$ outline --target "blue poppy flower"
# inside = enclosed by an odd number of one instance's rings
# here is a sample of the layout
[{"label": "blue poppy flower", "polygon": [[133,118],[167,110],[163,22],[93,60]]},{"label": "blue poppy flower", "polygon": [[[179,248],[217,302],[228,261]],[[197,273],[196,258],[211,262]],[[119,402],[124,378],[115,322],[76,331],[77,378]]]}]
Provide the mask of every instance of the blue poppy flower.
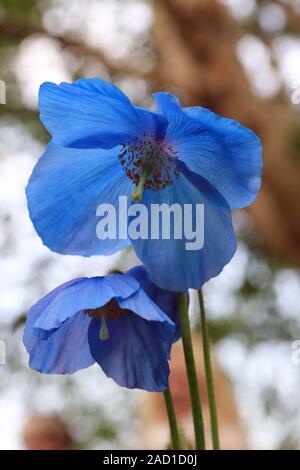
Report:
[{"label": "blue poppy flower", "polygon": [[[86,256],[111,254],[131,244],[149,273],[151,281],[165,289],[177,291],[201,287],[204,282],[218,274],[234,255],[236,248],[236,240],[232,225],[231,209],[246,206],[252,202],[259,188],[262,165],[260,141],[253,132],[230,119],[223,118],[204,108],[199,107],[183,108],[176,97],[168,93],[155,93],[157,111],[149,111],[133,105],[123,93],[112,84],[96,79],[81,79],[72,84],[63,83],[59,85],[44,83],[40,90],[40,118],[53,137],[36,166],[27,186],[27,196],[30,215],[34,225],[44,244],[54,251],[61,253]],[[118,233],[115,239],[98,240],[96,230],[99,219],[95,214],[99,204],[110,203],[119,211],[119,196],[126,196],[131,205],[139,199],[150,211],[154,204],[178,204],[183,208],[187,205],[204,204],[204,244],[200,249],[186,250],[186,239],[165,238],[160,231],[157,238],[138,238]],[[196,222],[194,212],[190,219],[194,227]],[[176,222],[171,221],[173,230]]]},{"label": "blue poppy flower", "polygon": [[[178,326],[171,320],[177,315],[176,294],[166,292],[151,284],[143,267],[138,267],[126,274],[116,273],[101,277],[73,279],[55,289],[32,306],[29,312],[24,331],[24,343],[30,357],[29,364],[31,368],[43,373],[52,374],[70,374],[80,369],[86,368],[97,362],[108,377],[112,378],[119,385],[129,388],[138,388],[150,391],[163,391],[168,385],[169,366],[168,362],[171,345],[179,336]],[[143,284],[149,294],[142,288]]]}]

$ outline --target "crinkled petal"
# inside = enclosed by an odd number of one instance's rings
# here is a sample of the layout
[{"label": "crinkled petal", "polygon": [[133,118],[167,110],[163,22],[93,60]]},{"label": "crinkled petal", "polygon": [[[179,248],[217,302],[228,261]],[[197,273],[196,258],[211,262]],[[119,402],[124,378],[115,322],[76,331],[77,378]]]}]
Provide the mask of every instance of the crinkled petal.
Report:
[{"label": "crinkled petal", "polygon": [[[131,312],[127,312],[123,317],[119,317],[113,320],[108,320],[107,324],[109,332],[109,339],[104,341],[99,339],[99,334],[101,326],[101,321],[92,320],[89,331],[89,340],[91,353],[95,360],[101,367],[107,376],[111,378],[120,386],[132,389],[135,388],[156,392],[164,391],[168,386],[169,364],[168,366],[169,343],[161,338],[157,333],[157,322],[153,321],[148,321]],[[146,310],[147,305],[143,306]]]},{"label": "crinkled petal", "polygon": [[114,85],[98,78],[92,79],[81,79],[72,84],[62,82],[59,86],[48,81],[40,86],[39,101],[40,116],[41,120],[52,136],[55,143],[68,147],[79,148],[111,148],[129,141],[146,133],[157,135],[163,134],[166,127],[166,120],[159,114],[137,108],[131,104],[128,98]]},{"label": "crinkled petal", "polygon": [[[185,210],[188,216],[187,209],[182,206],[186,203],[192,209],[192,217],[187,217],[190,226],[195,230],[196,226],[195,216],[196,212],[196,204],[204,204],[204,242],[202,247],[201,240],[201,231],[203,227],[200,216],[198,220],[198,242],[202,249],[195,249],[198,245],[193,245],[193,249],[188,249],[186,243],[195,242],[182,236],[179,240],[174,238],[174,218],[170,217],[170,239],[163,239],[161,222],[157,240],[150,236],[147,240],[139,238],[132,240],[133,247],[147,270],[151,281],[160,287],[172,291],[184,291],[190,288],[198,289],[209,279],[219,274],[223,268],[232,258],[236,249],[236,239],[232,224],[230,209],[226,201],[209,182],[200,176],[188,170],[182,162],[180,166],[181,174],[174,184],[158,192],[145,191],[142,201],[148,208],[148,213],[151,213],[151,204],[159,204],[166,203],[169,207],[175,203],[180,205],[183,221]],[[183,236],[187,226],[185,222],[182,231]]]},{"label": "crinkled petal", "polygon": [[148,296],[164,313],[168,315],[175,325],[175,330],[173,340],[174,342],[178,340],[181,335],[180,331],[179,316],[179,310],[177,294],[161,288],[156,285],[152,283],[146,270],[143,265],[139,265],[129,270],[128,274],[135,278],[140,284],[143,289]]},{"label": "crinkled petal", "polygon": [[155,97],[161,112],[170,122],[165,137],[166,141],[173,145],[178,152],[178,156],[187,166],[191,170],[205,178],[224,196],[231,208],[242,207],[248,205],[254,200],[261,183],[262,161],[262,149],[260,141],[254,132],[231,119],[224,118],[207,109],[200,107],[181,108],[178,99],[169,93],[156,93]]},{"label": "crinkled petal", "polygon": [[[52,300],[50,304],[46,306],[38,317],[33,325],[35,333],[43,337],[47,337],[60,327],[69,318],[73,316],[80,311],[91,309],[95,309],[106,304],[113,298],[117,297],[120,301],[130,296],[139,290],[139,284],[133,277],[121,274],[110,274],[112,275],[102,277],[84,278],[60,291]],[[39,308],[39,302],[33,307],[34,308]]]},{"label": "crinkled petal", "polygon": [[66,148],[50,143],[45,152],[36,165],[27,185],[26,191],[30,216],[37,232],[46,246],[57,253],[88,256],[93,255],[108,255],[124,248],[129,244],[126,232],[123,239],[118,236],[118,225],[115,239],[109,238],[102,240],[98,238],[96,229],[100,219],[96,214],[98,205],[110,203],[118,214],[119,202],[119,196],[131,194],[134,186],[126,176],[118,159],[120,147],[108,150],[83,150]]}]

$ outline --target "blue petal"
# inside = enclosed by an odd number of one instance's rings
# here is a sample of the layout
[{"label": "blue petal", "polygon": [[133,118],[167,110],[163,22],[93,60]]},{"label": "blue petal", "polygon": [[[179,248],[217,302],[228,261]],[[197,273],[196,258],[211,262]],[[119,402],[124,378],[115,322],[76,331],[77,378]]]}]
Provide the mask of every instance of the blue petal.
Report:
[{"label": "blue petal", "polygon": [[[158,325],[158,331],[162,338],[166,340],[172,340],[174,336],[174,332],[175,328],[174,322],[150,299],[141,287],[139,290],[135,292],[129,297],[123,298],[119,298],[118,301],[119,306],[123,309],[127,309],[131,311],[145,320],[150,321],[155,321]],[[133,276],[132,279],[135,280]]]},{"label": "blue petal", "polygon": [[112,274],[104,277],[83,278],[76,282],[69,285],[58,291],[56,295],[51,299],[50,303],[45,306],[45,301],[43,298],[33,306],[29,313],[29,317],[32,314],[36,316],[35,322],[31,326],[36,334],[43,338],[46,338],[63,325],[65,321],[78,313],[87,309],[95,309],[106,304],[113,298],[117,298],[121,301],[130,296],[140,289],[139,283],[133,277],[121,274]]},{"label": "blue petal", "polygon": [[168,291],[159,287],[151,282],[148,274],[144,266],[140,265],[135,267],[128,271],[128,275],[132,276],[138,281],[145,292],[150,298],[163,312],[169,316],[174,323],[176,328],[174,333],[173,342],[177,341],[181,335],[180,331],[178,298],[176,293]]},{"label": "blue petal", "polygon": [[156,93],[155,98],[162,113],[170,122],[165,137],[166,141],[174,146],[179,154],[179,158],[193,171],[207,179],[225,198],[231,207],[243,207],[249,204],[254,200],[261,183],[262,161],[262,148],[259,139],[252,131],[233,120],[224,118],[207,109],[200,107],[181,108],[178,99],[169,93]]},{"label": "blue petal", "polygon": [[23,337],[25,346],[30,356],[30,367],[41,372],[59,374],[72,373],[79,369],[88,367],[95,362],[91,354],[88,339],[88,332],[91,320],[89,316],[84,314],[84,310],[93,309],[106,304],[112,297],[120,301],[128,296],[132,296],[140,287],[138,283],[132,276],[113,274],[105,277],[75,279],[60,286],[32,306],[28,314]]},{"label": "blue petal", "polygon": [[130,195],[134,186],[126,176],[118,160],[119,148],[108,150],[83,150],[66,148],[50,143],[45,152],[36,165],[30,178],[26,191],[30,216],[37,232],[45,245],[54,251],[65,254],[89,256],[94,255],[109,255],[129,245],[128,239],[119,239],[118,232],[116,239],[109,239],[101,240],[97,237],[96,228],[100,219],[96,215],[98,204],[111,203],[118,212],[119,204],[119,195]]},{"label": "blue petal", "polygon": [[76,148],[110,148],[127,142],[146,133],[161,135],[166,127],[166,121],[161,115],[134,107],[125,95],[113,85],[103,80],[96,78],[92,79],[81,79],[73,84],[63,83],[58,85],[48,82],[42,84],[40,88],[39,99],[40,119],[53,137],[54,142],[64,146]]},{"label": "blue petal", "polygon": [[37,320],[43,312],[60,293],[69,286],[75,285],[82,279],[75,279],[64,284],[55,289],[46,296],[37,302],[30,310],[26,321],[23,338],[25,346],[30,356],[29,364],[32,369],[47,373],[54,373],[59,374],[72,373],[79,369],[85,368],[93,364],[94,360],[91,355],[87,339],[90,318],[82,313],[76,315],[64,323],[62,328],[53,333],[47,341],[37,334],[33,327]]},{"label": "blue petal", "polygon": [[[125,316],[106,321],[109,332],[109,339],[104,341],[99,339],[99,333],[101,325],[101,321],[93,319],[90,326],[89,335],[89,340],[91,353],[94,358],[99,364],[107,376],[111,378],[120,386],[132,389],[137,388],[149,391],[158,392],[165,390],[168,385],[169,366],[168,364],[169,344],[160,337],[157,333],[157,323],[153,321],[148,321],[128,311]],[[145,304],[144,309],[148,308]]]},{"label": "blue petal", "polygon": [[[151,281],[160,287],[172,291],[184,291],[190,288],[198,289],[209,279],[219,274],[223,268],[232,258],[236,249],[236,239],[232,225],[231,212],[226,200],[217,192],[213,186],[202,177],[191,172],[181,162],[180,167],[181,173],[178,179],[174,181],[173,185],[159,192],[145,191],[142,202],[147,205],[149,214],[151,204],[160,204],[165,203],[170,206],[175,203],[179,203],[184,214],[184,204],[192,205],[193,211],[192,221],[195,228],[195,204],[204,204],[204,244],[202,249],[192,250],[186,250],[186,238],[176,239],[172,236],[168,239],[163,239],[161,229],[157,240],[152,238],[132,240],[133,247],[147,270]],[[174,228],[174,222],[171,218],[171,236]]]},{"label": "blue petal", "polygon": [[31,368],[40,372],[50,374],[70,374],[75,372],[80,369],[86,368],[90,366],[95,362],[91,354],[88,339],[88,332],[91,321],[89,317],[81,312],[79,312],[68,320],[46,340],[41,338],[34,333],[34,330],[27,330],[25,345],[30,357],[29,364]]},{"label": "blue petal", "polygon": [[59,286],[42,298],[31,307],[28,314],[26,321],[23,338],[25,343],[29,337],[27,335],[31,336],[33,326],[36,321],[43,312],[60,293],[66,289],[66,288],[76,284],[85,278],[77,278],[79,279],[74,279],[63,284]]}]

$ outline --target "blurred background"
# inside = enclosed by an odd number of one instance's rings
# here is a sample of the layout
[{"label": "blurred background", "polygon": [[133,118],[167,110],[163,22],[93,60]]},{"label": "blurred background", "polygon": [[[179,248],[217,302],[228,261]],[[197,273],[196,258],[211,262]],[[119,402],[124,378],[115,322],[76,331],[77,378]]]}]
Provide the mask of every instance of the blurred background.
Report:
[{"label": "blurred background", "polygon": [[[273,449],[300,449],[300,367],[292,359],[292,343],[300,337],[300,1],[216,0],[38,0],[0,0],[0,79],[6,84],[6,99],[0,99],[0,332],[1,350],[0,373],[0,449],[64,447],[88,449],[162,448],[169,444],[165,413],[159,396],[120,389],[95,366],[69,377],[41,376],[27,368],[27,355],[22,344],[22,332],[26,313],[31,304],[59,284],[75,277],[103,274],[110,267],[126,268],[138,262],[130,251],[109,257],[83,258],[56,255],[45,248],[35,233],[27,213],[24,189],[33,167],[49,138],[38,119],[37,96],[39,85],[44,81],[72,81],[77,78],[97,76],[114,81],[136,104],[152,107],[152,91],[165,89],[178,94],[183,105],[203,105],[224,116],[234,118],[255,131],[263,141],[264,153],[263,185],[256,201],[247,211],[235,211],[234,220],[239,237],[239,246],[235,257],[219,277],[210,281],[204,288],[211,335],[214,346],[214,362],[223,446],[228,448]],[[191,426],[186,388],[181,387],[183,372],[179,344],[172,354],[172,381],[178,412],[188,437]],[[206,406],[197,315],[196,307],[192,311],[201,388]]]}]

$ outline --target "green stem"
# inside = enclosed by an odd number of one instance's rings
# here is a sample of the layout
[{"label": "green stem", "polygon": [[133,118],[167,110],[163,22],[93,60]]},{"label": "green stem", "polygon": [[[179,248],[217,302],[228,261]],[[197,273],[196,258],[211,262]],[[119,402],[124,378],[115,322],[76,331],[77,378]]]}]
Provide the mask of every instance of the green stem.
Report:
[{"label": "green stem", "polygon": [[191,330],[188,313],[186,297],[186,293],[178,293],[181,332],[188,380],[193,416],[196,449],[205,449],[205,441],[203,419],[200,401],[198,383],[192,344]]},{"label": "green stem", "polygon": [[208,398],[210,415],[211,425],[211,431],[213,447],[214,450],[220,450],[220,445],[218,427],[217,411],[213,381],[212,369],[210,356],[209,335],[205,311],[203,295],[201,289],[198,292],[199,297],[200,309],[201,323],[202,339],[204,359],[206,382]]},{"label": "green stem", "polygon": [[171,393],[169,386],[164,392],[164,396],[165,402],[168,418],[171,437],[172,447],[173,450],[180,450],[180,442],[178,429],[176,417]]}]

